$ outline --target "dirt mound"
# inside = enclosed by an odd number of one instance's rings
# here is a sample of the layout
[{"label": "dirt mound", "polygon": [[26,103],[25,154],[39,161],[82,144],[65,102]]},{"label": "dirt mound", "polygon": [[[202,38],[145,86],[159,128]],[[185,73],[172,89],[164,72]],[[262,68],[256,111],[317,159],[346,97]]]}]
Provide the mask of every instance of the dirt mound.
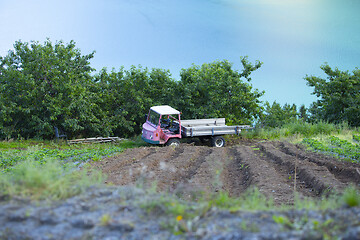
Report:
[{"label": "dirt mound", "polygon": [[118,185],[139,185],[145,187],[155,187],[159,191],[169,191],[187,199],[196,198],[198,193],[211,193],[219,191],[226,191],[231,196],[239,196],[250,187],[257,186],[260,191],[267,196],[272,196],[276,203],[293,203],[294,188],[300,196],[315,197],[334,191],[340,192],[350,184],[360,185],[360,164],[339,161],[329,156],[306,151],[300,146],[284,142],[243,142],[237,145],[221,148],[212,148],[204,146],[195,146],[188,144],[182,144],[178,147],[147,147],[128,149],[120,155],[107,158],[101,161],[92,163],[94,167],[98,168],[108,176],[107,183]]}]

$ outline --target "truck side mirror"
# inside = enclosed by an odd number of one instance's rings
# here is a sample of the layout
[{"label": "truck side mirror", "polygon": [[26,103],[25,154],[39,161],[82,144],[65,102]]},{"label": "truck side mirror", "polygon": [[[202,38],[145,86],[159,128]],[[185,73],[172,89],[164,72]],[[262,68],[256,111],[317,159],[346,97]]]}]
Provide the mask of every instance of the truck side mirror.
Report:
[{"label": "truck side mirror", "polygon": [[145,116],[145,123],[147,121],[148,115],[149,114],[145,114],[144,118]]}]

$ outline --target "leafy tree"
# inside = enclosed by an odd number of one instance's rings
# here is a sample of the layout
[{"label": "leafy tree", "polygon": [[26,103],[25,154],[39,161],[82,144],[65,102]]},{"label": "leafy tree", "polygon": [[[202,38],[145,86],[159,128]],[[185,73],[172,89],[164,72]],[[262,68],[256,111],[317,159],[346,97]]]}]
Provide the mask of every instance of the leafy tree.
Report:
[{"label": "leafy tree", "polygon": [[349,71],[341,71],[336,67],[334,71],[327,63],[320,68],[328,75],[326,79],[313,76],[306,76],[307,85],[314,88],[313,94],[315,94],[319,99],[311,105],[310,110],[313,119],[320,119],[334,123],[339,123],[345,121],[354,126],[360,126],[360,70],[356,68],[351,74]]},{"label": "leafy tree", "polygon": [[103,99],[104,101],[103,108],[107,115],[113,129],[113,134],[120,136],[130,136],[141,133],[142,125],[144,121],[144,116],[152,105],[162,105],[167,104],[171,105],[173,99],[172,95],[177,83],[172,79],[169,70],[153,69],[150,71],[146,68],[132,66],[129,70],[124,70],[123,66],[118,72],[113,69],[109,74],[106,69],[102,69],[99,74],[95,75],[95,80],[99,85],[104,95]]},{"label": "leafy tree", "polygon": [[89,90],[93,82],[90,74],[92,70],[89,60],[93,57],[94,53],[82,56],[80,50],[76,48],[73,41],[67,44],[60,41],[53,44],[48,38],[43,45],[38,42],[24,43],[18,40],[14,45],[14,50],[9,51],[8,55],[0,59],[0,92],[1,112],[2,116],[0,121],[3,128],[0,130],[3,137],[54,137],[54,127],[63,128],[70,136],[79,134],[90,135],[98,134],[104,130],[104,123],[101,118],[101,109],[95,104],[97,96]]},{"label": "leafy tree", "polygon": [[65,130],[69,137],[82,135],[87,137],[101,135],[131,136],[140,133],[144,117],[150,106],[167,104],[176,107],[184,113],[183,118],[227,117],[228,123],[250,123],[260,115],[261,109],[259,98],[264,93],[252,88],[250,74],[263,64],[257,61],[254,65],[248,62],[247,57],[240,58],[244,69],[240,71],[232,70],[232,64],[225,60],[199,66],[194,65],[187,69],[182,69],[180,81],[175,81],[171,76],[169,70],[144,68],[132,66],[128,71],[122,67],[119,71],[112,70],[109,74],[104,67],[96,76],[91,76],[92,69],[89,61],[95,54],[82,55],[73,41],[67,44],[59,41],[54,44],[48,39],[42,44],[36,42],[24,43],[18,40],[14,45],[14,50],[10,51],[7,56],[0,58],[0,138],[22,137],[29,138],[35,137],[50,138],[54,137],[54,126]]},{"label": "leafy tree", "polygon": [[299,111],[299,118],[303,120],[304,121],[308,121],[309,116],[308,113],[308,109],[304,106],[306,105],[301,105]]},{"label": "leafy tree", "polygon": [[[225,117],[229,124],[248,124],[258,117],[261,111],[259,98],[265,93],[252,88],[250,74],[262,65],[258,60],[254,65],[248,62],[247,57],[242,57],[241,61],[244,69],[240,72],[232,69],[232,64],[227,61],[216,61],[212,63],[206,63],[201,66],[194,65],[190,68],[181,70],[181,79],[178,84],[176,93],[179,97],[175,100],[175,106],[183,112],[183,118],[202,118]],[[242,80],[245,78],[247,81]]]},{"label": "leafy tree", "polygon": [[291,105],[287,104],[281,107],[281,105],[275,101],[274,101],[272,105],[270,105],[270,103],[266,101],[265,104],[265,108],[261,118],[261,125],[265,127],[280,127],[284,125],[285,124],[297,119],[298,114],[296,109],[296,105],[295,104]]}]

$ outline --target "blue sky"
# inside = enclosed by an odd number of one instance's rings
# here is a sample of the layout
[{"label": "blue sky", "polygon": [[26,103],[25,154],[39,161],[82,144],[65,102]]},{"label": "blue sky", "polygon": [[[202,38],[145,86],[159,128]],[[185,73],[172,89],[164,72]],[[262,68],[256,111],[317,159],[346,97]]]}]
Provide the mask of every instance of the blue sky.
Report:
[{"label": "blue sky", "polygon": [[73,40],[84,55],[96,50],[95,56],[91,61],[93,67],[99,70],[103,67],[118,69],[122,66],[140,65],[150,68],[156,67],[170,70],[174,78],[179,79],[180,70],[196,64],[226,59],[233,63],[235,69],[241,69],[240,56],[249,56],[250,61],[260,60],[265,64],[252,75],[252,83],[254,87],[265,91],[264,100],[308,106],[316,98],[311,94],[312,90],[303,79],[307,74],[325,77],[319,67],[327,61],[330,66],[351,71],[360,65],[360,1],[356,0],[178,0],[79,0],[75,1],[65,0],[60,1],[50,0],[20,0],[8,1],[0,0],[0,56],[5,56],[16,40],[44,42],[48,36],[51,41],[62,40],[66,42]]}]

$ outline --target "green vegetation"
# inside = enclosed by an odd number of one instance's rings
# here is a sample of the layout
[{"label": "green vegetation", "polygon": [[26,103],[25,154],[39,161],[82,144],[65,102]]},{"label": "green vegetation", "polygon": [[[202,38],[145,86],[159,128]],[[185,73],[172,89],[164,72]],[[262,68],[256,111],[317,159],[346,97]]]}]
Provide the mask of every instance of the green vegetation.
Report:
[{"label": "green vegetation", "polygon": [[28,159],[13,167],[11,173],[0,173],[0,195],[12,197],[15,196],[27,197],[33,199],[64,199],[78,194],[86,190],[86,188],[92,185],[102,183],[102,177],[100,173],[96,171],[87,169],[86,168],[80,171],[74,171],[74,168],[63,166],[58,160],[50,159],[44,162],[40,162]]},{"label": "green vegetation", "polygon": [[[240,58],[243,70],[234,70],[232,63],[225,60],[195,65],[181,70],[179,82],[171,77],[169,70],[138,67],[133,66],[126,70],[122,66],[117,72],[114,68],[109,72],[104,68],[94,75],[90,64],[95,52],[83,56],[73,40],[67,44],[59,41],[53,44],[49,39],[42,44],[38,42],[24,43],[19,40],[5,58],[0,56],[0,138],[12,141],[0,141],[0,199],[18,196],[34,199],[64,199],[86,191],[87,187],[104,182],[101,173],[88,168],[87,161],[99,161],[103,157],[118,153],[127,148],[141,145],[136,141],[126,141],[116,144],[75,145],[69,146],[62,142],[58,143],[39,139],[53,139],[55,126],[65,132],[69,138],[115,135],[125,137],[139,135],[144,118],[150,106],[167,104],[179,109],[183,114],[182,119],[225,117],[228,125],[257,123],[255,130],[245,131],[240,137],[252,139],[296,139],[314,150],[333,155],[345,160],[360,162],[360,136],[359,132],[360,120],[360,70],[356,68],[353,72],[334,70],[327,64],[320,67],[329,76],[325,79],[312,76],[305,76],[308,85],[314,88],[314,94],[320,99],[312,104],[308,110],[303,104],[298,111],[296,105],[286,104],[282,106],[276,102],[262,104],[259,98],[265,93],[251,87],[251,73],[260,68],[262,63],[257,61],[252,65],[245,56]],[[147,210],[149,214],[164,214],[169,217],[163,227],[171,228],[175,235],[193,231],[197,220],[212,209],[216,208],[235,212],[241,210],[251,211],[258,210],[309,209],[323,210],[332,208],[360,206],[360,195],[356,187],[350,187],[340,196],[333,195],[319,200],[295,198],[294,205],[277,206],[256,189],[251,189],[239,198],[232,198],[226,193],[219,193],[212,196],[202,196],[196,203],[183,201],[171,195],[160,195],[153,198],[139,200],[141,207]],[[334,233],[334,222],[331,218],[322,223],[312,219],[305,218],[295,222],[282,215],[273,215],[273,221],[290,229],[302,228],[306,225],[308,229],[322,232],[324,239]],[[104,214],[99,220],[101,225],[109,225],[112,220],[110,214]],[[257,226],[243,222],[242,228],[257,231]]]},{"label": "green vegetation", "polygon": [[347,160],[360,162],[359,129],[350,127],[347,123],[340,124],[328,123],[320,121],[316,123],[311,123],[300,120],[293,120],[293,121],[285,124],[280,127],[268,128],[258,128],[248,131],[244,131],[241,135],[241,137],[249,139],[264,139],[268,140],[285,139],[298,143],[304,144],[314,150],[324,153],[330,154],[343,159]]},{"label": "green vegetation", "polygon": [[181,74],[181,79],[178,84],[175,94],[182,97],[175,97],[176,101],[170,101],[169,103],[184,113],[182,119],[208,118],[225,117],[228,124],[250,124],[261,115],[261,107],[259,99],[264,93],[252,88],[250,83],[251,79],[250,74],[261,67],[262,63],[258,61],[254,65],[250,63],[246,57],[242,57],[241,60],[243,70],[239,72],[232,69],[232,64],[227,61],[216,61],[212,63],[206,63],[200,66],[194,65],[187,69],[182,69]]},{"label": "green vegetation", "polygon": [[[74,162],[85,162],[90,159],[97,160],[104,156],[118,152],[127,147],[136,146],[137,142],[126,142],[118,144],[102,144],[69,146],[62,144],[57,145],[50,142],[33,146],[36,142],[30,141],[23,141],[22,146],[29,146],[24,150],[19,150],[16,144],[8,144],[6,150],[0,151],[3,160],[7,159],[6,154],[16,163],[6,167],[0,174],[0,198],[18,196],[30,198],[35,200],[44,199],[65,199],[85,191],[88,187],[104,182],[101,173],[88,168],[85,163],[80,170],[75,167]],[[216,208],[236,213],[238,211],[263,211],[297,209],[317,210],[336,209],[344,206],[353,207],[360,207],[360,195],[356,187],[350,187],[344,191],[342,195],[331,195],[318,200],[295,197],[294,205],[275,205],[272,199],[268,199],[255,188],[249,190],[238,198],[232,198],[226,193],[222,192],[209,196],[200,194],[196,202],[184,201],[173,195],[165,194],[154,194],[139,200],[139,205],[151,215],[164,217],[163,227],[170,230],[175,234],[181,234],[196,230],[198,220],[210,211]],[[308,225],[315,231],[332,235],[331,228],[335,226],[332,221],[319,222],[315,220],[306,218],[299,220],[291,220],[283,215],[274,215],[272,220],[288,229],[301,228]],[[99,220],[100,225],[108,225],[112,220],[110,214],[104,214]],[[244,222],[241,227],[255,233],[259,229],[256,225]],[[333,136],[327,136],[328,141],[343,146],[348,146],[345,142]]]},{"label": "green vegetation", "polygon": [[183,118],[202,117],[225,117],[232,123],[252,123],[259,115],[262,109],[258,98],[265,94],[251,87],[251,73],[261,67],[261,62],[250,63],[246,57],[240,58],[244,70],[240,71],[234,70],[231,63],[225,60],[206,64],[200,66],[194,65],[187,69],[182,69],[180,81],[173,79],[169,71],[161,69],[151,69],[133,66],[127,70],[122,67],[117,71],[113,69],[110,73],[104,68],[92,77],[93,70],[90,65],[90,61],[94,56],[94,52],[83,56],[80,50],[76,48],[74,40],[67,44],[59,40],[53,44],[49,39],[42,44],[35,42],[26,43],[19,41],[15,42],[14,47],[5,57],[0,57],[0,139],[23,138],[27,139],[31,138],[50,139],[54,137],[54,131],[55,127],[66,133],[69,139],[82,136],[86,137],[115,135],[123,137],[133,136],[140,133],[144,117],[150,106],[168,104],[183,111]]},{"label": "green vegetation", "polygon": [[18,140],[14,141],[0,141],[0,150],[4,150],[19,149],[25,149],[31,146],[38,145],[49,145],[51,144],[50,141],[38,140]]},{"label": "green vegetation", "polygon": [[[63,144],[57,145],[53,143],[48,145],[38,144],[39,145],[28,146],[29,142],[22,143],[22,147],[29,146],[24,150],[8,148],[11,146],[16,148],[16,144],[7,145],[3,143],[3,147],[6,146],[7,150],[0,151],[0,171],[10,171],[13,166],[27,159],[31,159],[37,162],[42,163],[46,162],[49,159],[55,159],[65,164],[79,165],[90,160],[96,161],[100,160],[104,156],[108,156],[122,151],[126,148],[140,145],[138,143],[131,141],[124,141],[117,144],[104,144],[82,145],[76,145],[68,146]],[[31,141],[30,143],[35,143]]]},{"label": "green vegetation", "polygon": [[323,239],[337,239],[336,236],[338,230],[338,226],[339,226],[335,220],[330,218],[323,222],[321,222],[318,220],[309,218],[306,214],[299,220],[290,220],[287,216],[279,215],[273,215],[273,218],[274,222],[283,226],[284,230],[289,230],[296,229],[294,230],[306,229],[312,234],[314,239],[320,238]]},{"label": "green vegetation", "polygon": [[274,207],[274,203],[272,199],[267,199],[263,194],[262,195],[256,187],[247,191],[239,198],[231,198],[226,192],[221,192],[212,196],[202,199],[207,202],[209,208],[214,207],[221,209],[225,209],[231,211],[246,210],[244,209],[251,210],[268,210]]},{"label": "green vegetation", "polygon": [[[344,196],[345,192],[340,196],[335,194],[337,193],[333,193],[327,196],[323,196],[323,197],[319,199],[305,198],[301,198],[296,192],[295,195],[293,208],[296,209],[316,210],[320,210],[335,209],[343,206],[344,202],[342,197]],[[351,187],[350,185],[349,189],[353,189],[352,185]]]},{"label": "green vegetation", "polygon": [[247,57],[240,57],[242,71],[234,70],[232,63],[225,60],[195,65],[181,70],[179,81],[172,78],[169,70],[131,66],[129,70],[122,67],[118,70],[112,69],[109,73],[105,67],[93,76],[94,69],[90,65],[90,61],[94,56],[94,52],[83,56],[73,40],[67,44],[60,41],[53,43],[48,38],[43,44],[33,41],[29,43],[19,41],[15,42],[14,47],[6,56],[0,58],[0,139],[49,139],[53,138],[55,127],[67,134],[68,138],[117,135],[124,137],[134,136],[140,133],[144,117],[150,106],[167,104],[179,109],[183,114],[182,119],[225,117],[228,124],[254,124],[260,128],[266,128],[266,132],[254,133],[266,139],[276,138],[299,133],[306,137],[316,134],[329,134],[334,131],[334,124],[348,123],[352,127],[360,126],[360,98],[359,94],[360,82],[360,72],[357,68],[351,73],[337,69],[333,70],[327,63],[320,68],[329,76],[325,79],[312,76],[305,76],[306,83],[315,89],[313,93],[320,99],[308,109],[303,105],[297,110],[296,105],[286,104],[282,106],[276,102],[262,104],[259,99],[265,92],[253,88],[251,84],[251,74],[262,66],[262,62],[256,60],[254,64],[249,62]]},{"label": "green vegetation", "polygon": [[322,140],[322,141],[311,138],[304,138],[302,142],[307,145],[311,147],[313,149],[324,153],[328,153],[344,159],[347,160],[353,161],[360,162],[360,145],[355,143],[355,141],[351,142],[347,140],[341,139],[339,137],[333,136],[329,136],[329,137]]},{"label": "green vegetation", "polygon": [[273,215],[273,218],[274,222],[277,222],[275,223],[283,225],[288,228],[292,228],[293,227],[293,223],[285,216],[281,216]]},{"label": "green vegetation", "polygon": [[253,130],[248,131],[244,131],[242,134],[243,137],[251,139],[255,138],[262,139],[279,139],[292,137],[296,136],[300,138],[307,137],[311,137],[321,135],[341,134],[348,132],[355,132],[355,128],[353,131],[346,123],[335,125],[337,124],[328,123],[320,121],[316,123],[311,123],[305,122],[301,120],[293,120],[293,121],[285,124],[279,127],[269,128],[256,128]]},{"label": "green vegetation", "polygon": [[[166,215],[166,219],[163,224],[164,228],[172,230],[174,234],[182,234],[189,231],[196,231],[196,222],[208,212],[215,208],[225,210],[232,212],[243,211],[268,211],[279,210],[279,214],[283,210],[297,209],[316,210],[336,209],[344,206],[353,207],[360,206],[360,194],[355,187],[349,187],[344,191],[342,195],[332,195],[316,200],[309,198],[300,199],[296,194],[295,198],[294,205],[275,205],[273,201],[267,198],[255,188],[248,191],[238,198],[230,198],[227,193],[222,192],[211,196],[207,196],[199,199],[196,203],[183,201],[173,195],[163,194],[140,200],[140,206],[147,211],[149,215],[162,216]],[[295,221],[290,220],[287,216],[281,215],[273,215],[274,222],[282,225],[288,229],[303,229],[305,225],[311,225],[312,230],[325,230],[324,234],[329,230],[336,225],[330,220],[320,223],[316,220],[308,218],[306,213],[302,219]],[[256,226],[244,222],[242,228],[250,231],[257,232]]]},{"label": "green vegetation", "polygon": [[261,114],[260,120],[260,124],[262,127],[269,128],[273,128],[280,127],[286,124],[296,121],[299,115],[299,114],[296,109],[296,105],[294,103],[291,107],[289,104],[285,104],[285,105],[281,107],[281,105],[275,101],[271,106],[267,100],[265,103],[264,110]]},{"label": "green vegetation", "polygon": [[[181,70],[179,82],[172,78],[168,70],[137,67],[133,66],[127,70],[122,67],[117,71],[113,69],[109,72],[104,68],[93,76],[90,61],[94,56],[94,52],[83,56],[72,40],[68,45],[59,40],[53,44],[49,39],[42,44],[35,42],[26,43],[19,41],[14,43],[14,49],[0,59],[0,139],[49,139],[54,137],[54,126],[65,131],[69,137],[106,135],[133,136],[140,133],[144,115],[152,105],[169,104],[181,110],[184,118],[198,118],[225,117],[228,124],[250,124],[257,121],[256,129],[242,133],[242,137],[263,139],[298,138],[305,144],[318,151],[327,152],[352,161],[359,161],[359,146],[360,136],[358,130],[350,127],[360,126],[359,69],[355,69],[352,73],[331,69],[327,64],[321,67],[328,76],[327,80],[311,76],[305,78],[309,86],[315,88],[313,93],[322,98],[307,109],[302,105],[298,111],[295,105],[286,104],[282,106],[275,102],[271,105],[267,101],[262,107],[259,98],[265,93],[251,87],[251,73],[260,68],[262,63],[257,61],[252,65],[245,56],[240,58],[243,70],[234,70],[232,64],[225,60],[196,65]],[[0,165],[2,184],[18,181],[15,175],[38,174],[34,171],[25,174],[24,168],[41,170],[48,168],[56,172],[59,167],[65,172],[90,160],[96,161],[136,144],[131,141],[116,145],[71,146],[38,140],[0,141]],[[231,203],[233,209],[237,209],[239,203],[220,193],[216,198],[211,200],[211,206],[226,207]],[[262,204],[255,201],[262,198],[258,196],[250,201],[258,206]],[[340,137],[351,134],[352,139]],[[246,199],[242,199],[242,204],[246,204]],[[255,192],[249,196],[256,196]]]},{"label": "green vegetation", "polygon": [[358,191],[355,187],[350,187],[345,190],[342,197],[342,201],[349,207],[359,207],[360,205],[360,195]]},{"label": "green vegetation", "polygon": [[[135,141],[125,141],[115,144],[73,145],[69,146],[62,143],[58,144],[47,142],[42,143],[31,141],[24,141],[21,143],[2,144],[2,148],[6,150],[0,150],[0,196],[19,196],[28,197],[34,199],[63,199],[81,193],[89,186],[102,183],[103,179],[102,175],[98,172],[88,168],[86,163],[91,160],[96,161],[101,160],[102,157],[112,155],[121,152],[126,148],[140,145]],[[18,149],[19,145],[26,148],[22,150]]]},{"label": "green vegetation", "polygon": [[360,70],[357,68],[350,73],[349,71],[342,71],[337,68],[333,69],[327,64],[320,66],[327,76],[327,79],[323,79],[315,76],[306,76],[307,85],[314,88],[313,94],[315,94],[320,99],[313,103],[309,110],[313,121],[323,120],[324,121],[328,121],[334,123],[348,122],[351,126],[360,126]]},{"label": "green vegetation", "polygon": [[14,44],[14,50],[10,51],[4,58],[0,57],[0,107],[1,111],[0,124],[0,138],[49,138],[54,136],[54,127],[65,128],[69,135],[73,133],[82,134],[86,132],[91,134],[108,133],[109,128],[104,118],[104,113],[97,103],[99,102],[98,96],[92,92],[93,82],[90,74],[93,70],[90,66],[90,60],[95,54],[81,55],[80,49],[76,49],[73,41],[67,44],[60,41],[53,44],[48,39],[43,45],[37,42],[25,43],[19,41]]},{"label": "green vegetation", "polygon": [[[273,215],[274,222],[283,226],[285,230],[298,229],[307,229],[312,234],[314,234],[314,238],[319,238],[320,235],[324,239],[337,239],[336,235],[338,231],[341,226],[335,219],[331,218],[324,219],[323,221],[319,221],[319,219],[314,219],[309,216],[306,212],[301,219],[291,219],[284,215]],[[298,196],[295,198],[294,209],[307,209],[318,210],[335,209],[341,207],[360,207],[360,194],[356,187],[350,186],[343,192],[341,196],[337,195],[332,195],[322,199],[315,201],[308,199],[303,199],[301,200]]]},{"label": "green vegetation", "polygon": [[105,214],[101,216],[100,221],[100,225],[105,226],[109,225],[109,224],[112,220],[111,216],[109,214]]}]

